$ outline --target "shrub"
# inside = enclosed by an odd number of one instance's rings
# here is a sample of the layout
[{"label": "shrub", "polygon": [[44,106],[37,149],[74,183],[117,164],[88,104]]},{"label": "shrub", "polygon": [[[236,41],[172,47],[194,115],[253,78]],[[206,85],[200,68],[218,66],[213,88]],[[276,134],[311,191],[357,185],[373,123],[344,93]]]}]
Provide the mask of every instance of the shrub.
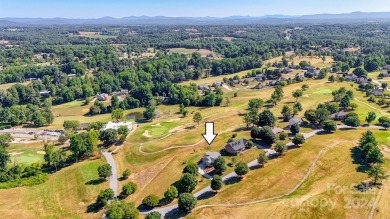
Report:
[{"label": "shrub", "polygon": [[187,173],[195,175],[199,174],[198,173],[198,166],[194,163],[191,163],[187,164],[183,170],[183,173]]},{"label": "shrub", "polygon": [[134,182],[130,182],[126,184],[125,184],[122,189],[122,195],[126,197],[134,193],[137,189],[137,184],[133,183]]},{"label": "shrub", "polygon": [[268,162],[268,158],[266,154],[265,153],[261,153],[258,158],[257,160],[260,165],[264,165]]},{"label": "shrub", "polygon": [[241,177],[245,175],[249,172],[249,169],[246,163],[244,162],[240,162],[236,165],[234,170],[237,175]]},{"label": "shrub", "polygon": [[122,176],[125,180],[126,179],[131,175],[131,173],[129,169],[125,169],[122,174]]},{"label": "shrub", "polygon": [[286,144],[285,144],[281,142],[277,142],[275,146],[275,151],[279,153],[279,154],[283,154],[287,151],[287,147]]},{"label": "shrub", "polygon": [[195,175],[187,173],[185,173],[179,181],[179,188],[180,192],[192,192],[195,188],[197,185],[197,180]]},{"label": "shrub", "polygon": [[96,203],[101,207],[102,207],[106,206],[109,200],[113,199],[115,195],[113,190],[111,189],[107,189],[100,191],[100,192],[97,198]]},{"label": "shrub", "polygon": [[281,140],[285,140],[288,136],[287,135],[283,130],[279,135],[279,139]]},{"label": "shrub", "polygon": [[300,145],[305,143],[305,139],[303,135],[301,134],[299,134],[295,136],[292,141],[295,145]]},{"label": "shrub", "polygon": [[170,186],[164,194],[164,198],[168,201],[171,201],[178,197],[178,191],[176,187],[174,186]]},{"label": "shrub", "polygon": [[155,211],[151,211],[153,212],[148,213],[145,218],[146,219],[161,219],[162,216],[161,213]]},{"label": "shrub", "polygon": [[146,197],[142,200],[142,204],[146,205],[146,206],[151,208],[155,207],[159,205],[160,198],[157,196],[153,194],[150,195]]},{"label": "shrub", "polygon": [[196,206],[197,201],[195,197],[190,193],[184,193],[180,195],[179,196],[178,205],[180,210],[187,212],[188,212],[195,208]]},{"label": "shrub", "polygon": [[214,175],[211,181],[211,186],[210,184],[211,189],[214,189],[212,190],[217,191],[221,189],[223,184],[223,182],[222,177],[218,175]]}]

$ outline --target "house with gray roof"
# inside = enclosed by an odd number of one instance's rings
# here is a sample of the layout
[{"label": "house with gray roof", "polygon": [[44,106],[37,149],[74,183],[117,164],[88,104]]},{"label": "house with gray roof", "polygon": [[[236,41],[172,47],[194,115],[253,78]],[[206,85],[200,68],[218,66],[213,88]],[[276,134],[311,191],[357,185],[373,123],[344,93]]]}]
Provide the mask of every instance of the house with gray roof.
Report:
[{"label": "house with gray roof", "polygon": [[257,84],[257,85],[252,88],[254,89],[261,89],[266,88],[266,84],[264,83],[261,83]]},{"label": "house with gray roof", "polygon": [[340,111],[336,113],[330,115],[330,119],[335,120],[340,120],[340,121],[345,119],[347,117],[347,113],[343,111]]},{"label": "house with gray roof", "polygon": [[301,125],[303,121],[302,120],[301,118],[291,118],[289,121],[289,125],[290,127],[296,124]]},{"label": "house with gray roof", "polygon": [[212,87],[220,87],[224,85],[224,82],[214,82],[212,85]]},{"label": "house with gray roof", "polygon": [[201,158],[201,162],[207,167],[208,167],[212,166],[214,162],[217,158],[221,156],[222,155],[218,152],[208,152]]},{"label": "house with gray roof", "polygon": [[372,95],[377,96],[382,96],[384,94],[384,90],[382,89],[373,89],[371,92]]},{"label": "house with gray roof", "polygon": [[204,84],[200,84],[202,85],[198,85],[198,89],[201,90],[205,91],[203,90],[209,90],[210,89],[208,85]]},{"label": "house with gray roof", "polygon": [[235,141],[229,142],[225,145],[224,149],[227,153],[235,155],[236,154],[242,151],[244,151],[248,143],[248,141],[247,140],[242,138],[242,139],[237,140]]}]

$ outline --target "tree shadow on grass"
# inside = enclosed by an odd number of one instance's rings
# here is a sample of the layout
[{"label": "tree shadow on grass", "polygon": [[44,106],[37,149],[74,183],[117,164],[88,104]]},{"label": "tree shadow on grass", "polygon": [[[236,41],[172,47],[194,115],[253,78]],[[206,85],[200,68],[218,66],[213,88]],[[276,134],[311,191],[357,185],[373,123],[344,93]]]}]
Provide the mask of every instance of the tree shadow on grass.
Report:
[{"label": "tree shadow on grass", "polygon": [[186,217],[189,213],[190,212],[185,212],[181,211],[177,208],[174,209],[166,213],[164,218],[169,219],[177,219]]},{"label": "tree shadow on grass", "polygon": [[237,176],[234,176],[230,177],[224,180],[223,183],[227,185],[230,185],[238,183],[241,181],[241,178]]},{"label": "tree shadow on grass", "polygon": [[358,147],[354,147],[350,149],[351,153],[351,156],[353,160],[353,164],[357,164],[360,165],[356,168],[357,172],[365,172],[369,169],[369,165],[362,159],[362,154]]},{"label": "tree shadow on grass", "polygon": [[93,179],[85,183],[87,185],[97,185],[105,181],[105,179],[99,178],[97,179]]},{"label": "tree shadow on grass", "polygon": [[95,202],[87,206],[86,213],[96,213],[100,211],[101,209],[101,207]]},{"label": "tree shadow on grass", "polygon": [[213,191],[208,191],[204,193],[197,197],[197,200],[203,200],[208,199],[214,197],[217,193]]}]

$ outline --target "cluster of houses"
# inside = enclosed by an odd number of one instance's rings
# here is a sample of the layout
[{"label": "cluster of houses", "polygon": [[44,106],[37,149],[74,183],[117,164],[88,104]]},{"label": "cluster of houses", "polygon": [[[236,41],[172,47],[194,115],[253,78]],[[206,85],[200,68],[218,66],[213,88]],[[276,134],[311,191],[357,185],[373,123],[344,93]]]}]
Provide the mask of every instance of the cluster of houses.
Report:
[{"label": "cluster of houses", "polygon": [[363,77],[360,77],[352,73],[353,74],[345,75],[344,77],[346,81],[350,82],[354,82],[358,84],[359,84],[359,88],[363,89],[367,86],[366,85],[370,83],[370,82],[367,78]]},{"label": "cluster of houses", "polygon": [[[108,100],[110,95],[106,93],[99,93],[101,94],[97,94],[96,93],[95,98],[100,101],[104,101]],[[124,96],[129,94],[129,91],[125,89],[123,90],[117,91],[112,93],[113,96]]]}]

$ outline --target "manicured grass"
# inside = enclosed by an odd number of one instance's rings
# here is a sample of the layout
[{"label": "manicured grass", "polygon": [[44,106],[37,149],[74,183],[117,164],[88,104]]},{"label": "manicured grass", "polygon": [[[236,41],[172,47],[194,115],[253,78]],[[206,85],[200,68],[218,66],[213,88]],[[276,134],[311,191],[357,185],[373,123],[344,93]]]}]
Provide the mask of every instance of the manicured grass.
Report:
[{"label": "manicured grass", "polygon": [[11,162],[12,164],[16,164],[29,165],[35,163],[43,163],[44,161],[43,157],[44,155],[40,152],[44,152],[41,150],[37,150],[31,149],[33,150],[25,149],[27,150],[17,151],[12,151],[13,154],[11,154]]},{"label": "manicured grass", "polygon": [[314,92],[314,94],[331,94],[333,90],[331,89],[326,88],[324,89],[320,89]]}]

